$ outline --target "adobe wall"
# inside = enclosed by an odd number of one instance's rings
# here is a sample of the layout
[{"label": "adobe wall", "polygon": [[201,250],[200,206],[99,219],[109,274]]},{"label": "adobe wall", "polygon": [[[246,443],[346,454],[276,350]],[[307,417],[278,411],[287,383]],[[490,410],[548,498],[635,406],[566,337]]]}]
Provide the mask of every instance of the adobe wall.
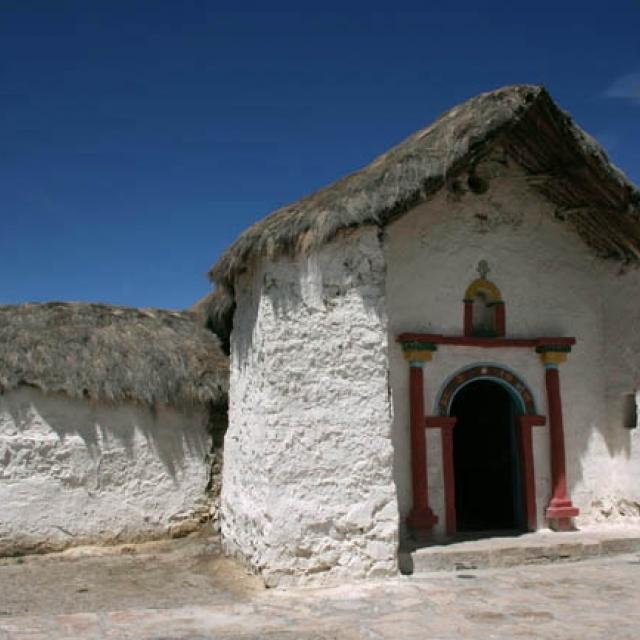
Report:
[{"label": "adobe wall", "polygon": [[[485,194],[441,192],[433,201],[419,207],[389,226],[384,246],[387,265],[386,293],[389,322],[390,379],[393,397],[395,472],[402,523],[411,507],[409,428],[409,367],[395,338],[404,331],[463,335],[463,299],[466,287],[479,275],[476,270],[479,260],[487,260],[491,269],[488,277],[498,286],[505,301],[507,335],[514,337],[553,336],[575,336],[577,343],[565,364],[560,365],[569,486],[575,504],[583,510],[578,524],[591,522],[598,517],[598,500],[612,493],[611,463],[613,440],[606,421],[603,328],[604,323],[602,285],[609,271],[604,262],[595,258],[577,235],[568,226],[554,219],[554,212],[541,197],[530,189],[518,168],[500,163],[490,180],[490,188]],[[523,379],[533,393],[539,414],[547,414],[543,364],[533,350],[440,347],[424,370],[426,411],[433,415],[438,393],[453,372],[476,363],[494,363],[511,370]],[[543,509],[550,499],[550,475],[548,427],[533,428],[538,521],[543,526]],[[441,468],[440,434],[435,430],[428,430],[428,464],[432,506],[440,519],[436,532],[444,532],[443,483]]]},{"label": "adobe wall", "polygon": [[71,399],[62,395],[46,395],[35,389],[25,387],[0,395],[0,554],[61,549],[69,545],[134,541],[188,531],[208,509],[204,496],[209,474],[206,461],[210,446],[207,430],[207,414],[203,408],[189,414],[162,408],[153,414],[148,408],[131,405],[112,406]]},{"label": "adobe wall", "polygon": [[[638,421],[640,398],[640,270],[632,269],[622,273],[614,268],[604,290],[605,298],[605,319],[607,395],[611,430],[617,435],[614,443],[616,495],[603,502],[602,510],[607,520],[614,521],[624,518],[634,517],[640,519],[640,425]],[[636,414],[635,429],[624,413],[625,404],[632,403],[634,397],[636,402]]]},{"label": "adobe wall", "polygon": [[226,550],[242,557],[254,571],[262,572],[268,584],[389,574],[396,571],[397,537],[397,505],[392,471],[391,412],[387,372],[387,324],[384,301],[384,260],[376,229],[366,228],[342,236],[311,254],[263,262],[236,282],[236,310],[232,336],[229,426],[225,439],[222,499],[222,533]]}]

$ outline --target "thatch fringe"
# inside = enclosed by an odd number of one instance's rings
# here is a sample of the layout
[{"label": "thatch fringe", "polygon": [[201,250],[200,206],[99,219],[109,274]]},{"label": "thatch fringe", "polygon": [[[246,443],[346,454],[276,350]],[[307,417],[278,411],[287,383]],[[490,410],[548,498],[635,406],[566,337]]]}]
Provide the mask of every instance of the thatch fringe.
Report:
[{"label": "thatch fringe", "polygon": [[233,317],[235,306],[234,296],[232,290],[226,286],[220,286],[199,300],[190,307],[189,311],[193,312],[201,326],[205,327],[216,334],[220,338],[223,351],[229,355],[229,337],[231,332]]},{"label": "thatch fringe", "polygon": [[[518,85],[479,95],[447,112],[425,129],[416,133],[360,170],[327,187],[273,213],[246,230],[224,253],[208,274],[219,292],[207,307],[214,318],[225,318],[232,314],[234,278],[257,256],[290,253],[320,245],[332,239],[341,230],[368,224],[383,226],[427,199],[464,172],[472,172],[476,164],[498,143],[536,178],[534,186],[562,211],[569,210],[573,212],[567,219],[598,254],[626,261],[637,261],[640,250],[640,193],[609,160],[598,144],[578,127],[567,114],[557,107],[543,87]],[[595,232],[589,221],[596,221],[593,211],[600,211]]]},{"label": "thatch fringe", "polygon": [[0,393],[25,385],[37,387],[45,392],[63,393],[72,397],[111,402],[130,401],[154,406],[169,405],[180,407],[212,403],[225,403],[228,390],[228,360],[222,351],[217,336],[200,325],[195,314],[154,309],[140,309],[102,304],[52,302],[48,303],[0,306]]}]

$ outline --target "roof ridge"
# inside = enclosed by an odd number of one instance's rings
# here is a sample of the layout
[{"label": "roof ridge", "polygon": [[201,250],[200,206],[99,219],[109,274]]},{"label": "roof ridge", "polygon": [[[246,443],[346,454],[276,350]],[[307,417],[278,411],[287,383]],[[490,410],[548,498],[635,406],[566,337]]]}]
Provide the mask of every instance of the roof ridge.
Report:
[{"label": "roof ridge", "polygon": [[[535,187],[560,208],[571,206],[578,209],[590,206],[607,212],[630,213],[640,219],[640,193],[622,172],[611,164],[605,152],[556,104],[543,86],[522,84],[504,87],[477,95],[447,110],[428,126],[414,133],[361,168],[335,182],[273,212],[244,231],[208,272],[209,278],[220,288],[228,288],[232,293],[218,297],[226,309],[217,314],[222,317],[233,302],[232,289],[235,275],[245,269],[255,256],[295,253],[303,248],[312,248],[330,240],[341,230],[367,224],[383,226],[425,201],[446,185],[451,177],[471,167],[490,150],[498,139],[527,171],[544,179],[545,183]],[[591,243],[587,235],[582,236],[599,254],[627,261],[640,259],[640,223],[630,231],[625,221],[624,233],[602,232],[607,235],[606,242]],[[563,181],[579,188],[563,189]],[[612,224],[618,224],[619,217],[610,218]]]}]

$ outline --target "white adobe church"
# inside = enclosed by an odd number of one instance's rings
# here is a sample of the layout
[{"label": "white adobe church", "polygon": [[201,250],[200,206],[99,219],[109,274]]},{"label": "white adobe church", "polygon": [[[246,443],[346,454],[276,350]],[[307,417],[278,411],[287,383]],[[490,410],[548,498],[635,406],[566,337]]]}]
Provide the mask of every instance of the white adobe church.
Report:
[{"label": "white adobe church", "polygon": [[[210,272],[216,290],[191,314],[86,306],[49,310],[31,306],[0,309],[0,354],[0,549],[17,545],[28,530],[27,545],[132,539],[161,533],[183,519],[194,520],[207,484],[208,411],[228,405],[221,504],[223,544],[272,584],[310,579],[389,575],[397,572],[399,547],[460,534],[526,531],[549,527],[559,532],[625,514],[640,518],[640,442],[635,399],[640,385],[640,193],[608,160],[601,148],[538,86],[514,86],[478,96],[453,109],[359,171],[268,216],[241,235]],[[228,363],[216,338],[195,321],[200,313],[230,351]]]},{"label": "white adobe church", "polygon": [[453,109],[359,171],[266,217],[241,235],[209,273],[218,288],[210,303],[220,331],[231,325],[229,414],[222,493],[222,531],[228,551],[238,554],[272,583],[307,576],[375,576],[396,572],[399,543],[427,535],[442,536],[461,532],[528,531],[548,526],[559,531],[594,523],[606,510],[638,512],[640,500],[640,446],[634,407],[640,380],[640,270],[640,193],[608,160],[601,148],[538,86],[514,86],[478,96]]}]

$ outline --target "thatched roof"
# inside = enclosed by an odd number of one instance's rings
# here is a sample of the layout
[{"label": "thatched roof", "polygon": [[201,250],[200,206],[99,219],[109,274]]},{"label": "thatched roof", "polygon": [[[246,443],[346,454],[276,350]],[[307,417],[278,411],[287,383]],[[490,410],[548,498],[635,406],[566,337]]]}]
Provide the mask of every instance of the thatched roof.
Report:
[{"label": "thatched roof", "polygon": [[222,352],[217,336],[201,326],[193,313],[150,309],[141,309],[100,304],[52,302],[48,303],[0,306],[0,393],[25,385],[36,387],[46,392],[59,392],[74,397],[114,402],[131,401],[152,405],[186,406],[203,403],[225,403],[228,390],[228,359]]},{"label": "thatched roof", "polygon": [[278,210],[248,229],[225,252],[209,273],[211,280],[228,293],[219,295],[219,307],[212,314],[217,317],[224,316],[233,300],[233,283],[236,275],[244,270],[254,257],[296,251],[328,242],[341,230],[368,224],[383,226],[424,201],[465,173],[473,173],[475,165],[499,144],[536,179],[531,185],[555,204],[558,217],[568,222],[599,255],[627,262],[640,260],[640,193],[610,161],[598,144],[578,127],[553,101],[544,88],[520,84],[480,95],[448,111],[427,128],[416,133],[360,170],[311,195]]},{"label": "thatched roof", "polygon": [[229,352],[229,338],[231,331],[235,304],[233,296],[230,289],[226,287],[217,287],[217,288],[194,303],[189,309],[196,317],[198,322],[203,326],[217,334],[220,338],[223,351],[228,354]]}]

